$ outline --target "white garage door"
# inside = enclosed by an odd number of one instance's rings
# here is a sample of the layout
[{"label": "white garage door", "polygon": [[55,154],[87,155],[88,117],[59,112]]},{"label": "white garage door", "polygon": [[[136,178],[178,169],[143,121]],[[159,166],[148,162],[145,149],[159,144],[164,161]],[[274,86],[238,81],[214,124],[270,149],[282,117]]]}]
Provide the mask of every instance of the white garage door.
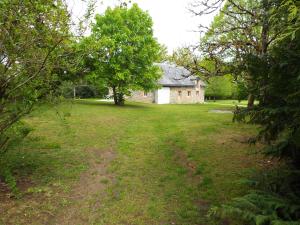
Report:
[{"label": "white garage door", "polygon": [[157,104],[169,104],[170,102],[170,88],[168,87],[164,87],[156,91],[155,96],[155,100]]}]

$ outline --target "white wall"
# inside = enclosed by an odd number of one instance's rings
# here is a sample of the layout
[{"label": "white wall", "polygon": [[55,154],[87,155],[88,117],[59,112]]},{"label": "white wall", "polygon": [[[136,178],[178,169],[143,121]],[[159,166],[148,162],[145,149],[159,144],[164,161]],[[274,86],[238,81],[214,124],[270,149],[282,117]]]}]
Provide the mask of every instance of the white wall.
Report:
[{"label": "white wall", "polygon": [[160,89],[155,92],[155,102],[158,104],[169,104],[170,102],[170,88],[168,87],[164,87]]}]

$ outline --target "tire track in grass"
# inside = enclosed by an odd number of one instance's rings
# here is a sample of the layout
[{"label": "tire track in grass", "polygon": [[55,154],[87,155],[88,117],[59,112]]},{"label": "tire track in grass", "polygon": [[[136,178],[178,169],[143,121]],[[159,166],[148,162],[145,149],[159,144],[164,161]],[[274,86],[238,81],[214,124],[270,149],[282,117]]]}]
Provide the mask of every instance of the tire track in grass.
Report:
[{"label": "tire track in grass", "polygon": [[105,194],[105,192],[108,183],[112,183],[115,177],[107,169],[109,165],[116,157],[116,153],[113,149],[113,146],[108,149],[87,148],[86,151],[89,156],[89,169],[81,175],[79,180],[72,189],[71,193],[67,196],[65,198],[68,202],[67,206],[63,208],[55,215],[53,217],[49,224],[58,225],[92,224],[96,217],[96,213],[98,209],[102,207],[102,199]]}]

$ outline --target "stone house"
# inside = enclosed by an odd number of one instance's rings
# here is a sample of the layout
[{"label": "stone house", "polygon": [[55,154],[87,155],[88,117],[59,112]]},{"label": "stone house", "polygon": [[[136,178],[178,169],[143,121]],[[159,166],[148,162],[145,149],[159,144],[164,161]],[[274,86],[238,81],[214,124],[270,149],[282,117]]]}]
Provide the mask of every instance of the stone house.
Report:
[{"label": "stone house", "polygon": [[158,82],[161,87],[160,89],[149,92],[139,91],[134,91],[131,96],[126,99],[133,101],[150,103],[163,104],[187,104],[204,103],[205,83],[199,78],[191,75],[191,73],[186,69],[182,67],[176,66],[175,64],[163,63],[155,64],[160,67],[163,73],[162,76]]}]

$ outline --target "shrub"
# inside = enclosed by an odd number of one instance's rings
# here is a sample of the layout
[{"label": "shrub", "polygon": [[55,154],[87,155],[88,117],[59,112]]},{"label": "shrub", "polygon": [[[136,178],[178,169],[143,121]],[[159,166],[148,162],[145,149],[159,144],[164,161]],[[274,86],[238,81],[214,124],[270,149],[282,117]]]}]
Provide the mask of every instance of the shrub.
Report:
[{"label": "shrub", "polygon": [[19,197],[20,193],[17,187],[17,182],[15,177],[12,171],[12,168],[7,164],[6,153],[9,148],[19,145],[28,134],[33,130],[29,125],[24,122],[20,121],[18,121],[5,132],[1,134],[0,139],[0,143],[2,143],[2,146],[0,148],[0,176],[7,185],[15,197]]},{"label": "shrub", "polygon": [[76,99],[77,98],[95,98],[96,96],[96,91],[94,87],[93,86],[83,85],[78,85],[80,86],[75,86]]},{"label": "shrub", "polygon": [[0,135],[0,144],[1,142],[0,151],[0,156],[6,152],[9,147],[13,145],[17,145],[33,130],[29,125],[24,122],[20,121],[19,121],[15,123],[8,129]]},{"label": "shrub", "polygon": [[59,93],[60,95],[67,99],[74,98],[74,87],[75,89],[76,98],[105,98],[108,94],[108,88],[102,84],[97,86],[93,85],[77,85],[72,82],[68,81],[64,82],[62,82],[61,86],[60,84]]},{"label": "shrub", "polygon": [[300,225],[300,180],[298,179],[300,171],[292,170],[288,167],[281,167],[265,172],[256,174],[248,183],[253,190],[245,196],[233,199],[232,201],[219,207],[215,207],[211,209],[210,214],[221,218],[236,218],[242,221],[242,224],[257,225]]},{"label": "shrub", "polygon": [[225,75],[227,76],[219,77],[213,77],[209,79],[208,84],[206,90],[206,95],[208,98],[219,99],[224,99],[228,98],[232,96],[232,86],[233,88],[232,77],[229,75]]}]

